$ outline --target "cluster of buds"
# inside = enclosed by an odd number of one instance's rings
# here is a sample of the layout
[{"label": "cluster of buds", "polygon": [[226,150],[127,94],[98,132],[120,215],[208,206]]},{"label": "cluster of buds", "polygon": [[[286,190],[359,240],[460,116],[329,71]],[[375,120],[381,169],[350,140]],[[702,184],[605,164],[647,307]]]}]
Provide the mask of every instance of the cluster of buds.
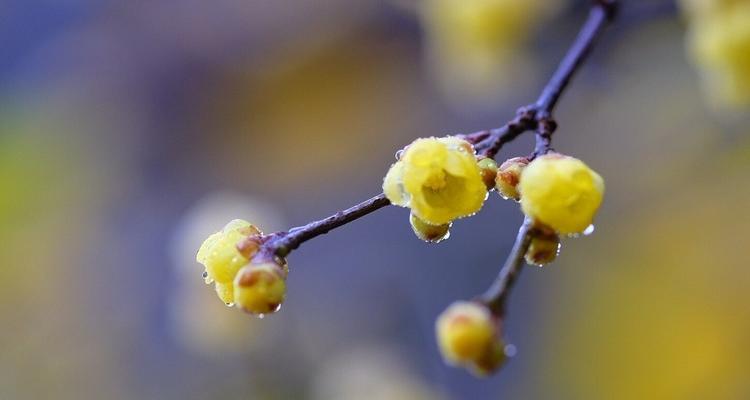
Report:
[{"label": "cluster of buds", "polygon": [[195,259],[205,267],[204,277],[207,284],[214,284],[217,295],[228,306],[236,305],[241,309],[249,313],[260,316],[277,311],[285,298],[288,269],[286,261],[279,257],[269,257],[258,253],[265,237],[260,230],[248,222],[241,220],[232,220],[220,231],[213,234],[203,242]]},{"label": "cluster of buds", "polygon": [[[604,185],[601,177],[580,160],[554,152],[531,160],[523,157],[511,158],[498,166],[485,160],[480,160],[481,170],[485,182],[494,187],[503,198],[519,201],[523,212],[532,222],[527,232],[529,243],[524,255],[527,263],[541,266],[554,261],[560,250],[560,235],[573,236],[589,231],[594,217],[603,199]],[[482,302],[459,301],[453,304],[437,318],[436,331],[438,344],[444,359],[448,364],[465,367],[477,375],[484,376],[498,369],[507,357],[505,345],[501,337],[501,322],[499,314]]]},{"label": "cluster of buds", "polygon": [[[543,155],[532,160],[520,157],[510,159],[498,166],[491,158],[477,156],[471,143],[457,137],[416,139],[397,155],[398,160],[390,168],[383,182],[384,194],[392,204],[410,208],[410,223],[417,237],[428,242],[438,242],[448,237],[451,224],[456,219],[471,216],[481,208],[489,192],[496,189],[503,198],[519,201],[523,212],[533,223],[527,232],[530,240],[524,258],[529,264],[543,265],[554,261],[560,247],[560,235],[574,236],[583,232],[590,226],[603,197],[604,185],[601,177],[578,159],[555,153]],[[285,260],[269,251],[268,240],[275,235],[264,236],[260,230],[246,221],[234,220],[204,242],[197,254],[197,261],[204,265],[206,283],[214,285],[219,298],[228,305],[236,305],[249,313],[261,316],[278,310],[285,297],[288,268]],[[439,347],[444,358],[449,364],[465,367],[483,377],[499,368],[507,357],[506,348],[501,336],[501,321],[498,313],[485,302],[460,301],[451,305],[437,320],[436,330]]]},{"label": "cluster of buds", "polygon": [[[420,239],[430,242],[438,242],[447,238],[453,220],[473,215],[481,208],[489,191],[496,190],[504,198],[520,202],[522,211],[533,223],[528,230],[529,244],[524,256],[527,263],[542,266],[554,261],[560,249],[560,235],[575,236],[588,230],[603,199],[604,185],[601,177],[580,160],[552,152],[531,160],[525,157],[510,158],[499,166],[490,158],[476,155],[471,143],[456,137],[418,139],[397,154],[398,161],[391,166],[384,180],[383,190],[390,203],[411,209],[410,222],[415,233]],[[449,364],[467,367],[477,375],[485,375],[497,369],[506,358],[505,347],[500,336],[500,319],[485,304],[477,302],[455,302],[438,318],[436,326],[439,347],[444,358]]]},{"label": "cluster of buds", "polygon": [[438,318],[436,322],[436,333],[438,346],[445,362],[451,365],[465,367],[478,376],[485,376],[491,373],[501,366],[506,358],[505,345],[501,337],[500,320],[490,310],[486,305],[471,301],[457,301],[450,305]]},{"label": "cluster of buds", "polygon": [[560,235],[573,236],[589,232],[594,218],[603,199],[604,189],[603,179],[583,162],[575,158],[557,153],[551,153],[537,157],[532,161],[524,157],[511,158],[500,165],[496,178],[496,189],[503,198],[520,202],[523,213],[533,221],[533,227],[529,230],[530,242],[525,258],[528,263],[541,266],[552,262],[556,257],[560,248]]},{"label": "cluster of buds", "polygon": [[397,162],[392,165],[384,179],[383,188],[385,195],[391,203],[411,210],[410,222],[415,233],[420,239],[430,242],[438,242],[448,237],[451,224],[454,220],[475,214],[482,206],[487,196],[488,190],[483,177],[483,169],[472,145],[468,142],[457,137],[450,136],[439,138],[422,138],[416,140],[399,153]]}]

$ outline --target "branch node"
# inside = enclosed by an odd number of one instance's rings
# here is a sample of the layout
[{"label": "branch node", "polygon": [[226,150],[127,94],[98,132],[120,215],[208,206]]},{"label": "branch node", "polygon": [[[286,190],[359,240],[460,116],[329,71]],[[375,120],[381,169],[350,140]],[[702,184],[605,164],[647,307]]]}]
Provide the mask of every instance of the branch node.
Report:
[{"label": "branch node", "polygon": [[595,0],[595,2],[603,8],[606,14],[608,21],[612,21],[616,18],[619,11],[619,2],[616,0]]}]

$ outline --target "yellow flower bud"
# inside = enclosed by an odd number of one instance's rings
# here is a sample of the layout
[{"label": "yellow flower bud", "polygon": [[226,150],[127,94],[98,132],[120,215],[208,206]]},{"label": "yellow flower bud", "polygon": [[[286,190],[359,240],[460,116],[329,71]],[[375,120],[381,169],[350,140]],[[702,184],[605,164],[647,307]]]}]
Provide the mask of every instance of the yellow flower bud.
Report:
[{"label": "yellow flower bud", "polygon": [[494,350],[493,346],[498,340],[498,323],[492,315],[489,309],[485,306],[475,302],[465,301],[457,301],[448,307],[438,318],[436,324],[436,331],[439,348],[444,359],[448,364],[469,366],[473,365],[489,356],[488,353]]},{"label": "yellow flower bud", "polygon": [[534,220],[550,227],[561,234],[575,234],[584,232],[591,223],[602,201],[604,192],[604,183],[602,178],[584,163],[576,158],[555,154],[548,154],[537,158],[533,161],[523,170],[518,188],[521,196],[521,206],[524,213]]},{"label": "yellow flower bud", "polygon": [[527,166],[529,162],[527,158],[523,157],[516,157],[507,160],[501,164],[497,173],[495,183],[498,193],[504,198],[518,200],[521,198],[517,188],[522,170]]},{"label": "yellow flower bud", "polygon": [[418,238],[426,242],[437,243],[448,238],[449,236],[449,231],[451,224],[435,225],[428,224],[417,217],[413,214],[410,214],[410,223],[415,234]]},{"label": "yellow flower bud", "polygon": [[542,266],[550,263],[555,260],[559,252],[560,246],[560,238],[552,229],[544,226],[535,226],[529,233],[531,236],[530,244],[525,254],[525,259],[528,264]]},{"label": "yellow flower bud", "polygon": [[497,370],[504,363],[507,358],[505,351],[505,345],[502,340],[496,338],[493,342],[489,350],[484,352],[484,354],[470,366],[473,373],[478,376],[483,377],[488,375]]},{"label": "yellow flower bud", "polygon": [[197,261],[205,266],[204,278],[208,284],[215,283],[215,288],[217,295],[224,303],[231,305],[234,301],[233,281],[238,271],[249,262],[250,258],[256,253],[259,247],[259,242],[253,239],[259,238],[261,233],[257,228],[246,221],[240,220],[232,220],[221,231],[213,234],[207,238],[201,246],[196,256]]},{"label": "yellow flower bud", "polygon": [[483,180],[488,190],[492,190],[495,186],[495,182],[498,170],[497,163],[492,159],[488,157],[480,159],[478,163]]},{"label": "yellow flower bud", "polygon": [[234,301],[237,306],[247,312],[261,316],[267,313],[272,313],[278,310],[284,300],[286,291],[285,274],[282,266],[272,262],[265,262],[258,264],[250,264],[242,268],[237,274],[234,280]]},{"label": "yellow flower bud", "polygon": [[472,215],[480,209],[487,195],[487,191],[472,146],[466,141],[453,137],[418,139],[406,148],[400,160],[392,165],[384,180],[383,191],[392,204],[411,208],[412,212],[420,219],[432,225],[444,225],[456,219]]},{"label": "yellow flower bud", "polygon": [[248,262],[258,248],[244,243],[242,253],[238,247],[246,238],[260,234],[259,230],[248,222],[240,220],[234,220],[227,224],[222,231],[212,234],[202,245],[197,253],[196,260],[205,266],[208,280],[223,283],[231,283],[238,270]]}]

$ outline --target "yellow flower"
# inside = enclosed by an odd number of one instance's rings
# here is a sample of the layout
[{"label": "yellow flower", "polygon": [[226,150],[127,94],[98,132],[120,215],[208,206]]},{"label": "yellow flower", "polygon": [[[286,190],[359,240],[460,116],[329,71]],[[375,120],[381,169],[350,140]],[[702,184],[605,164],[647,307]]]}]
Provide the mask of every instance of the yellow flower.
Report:
[{"label": "yellow flower", "polygon": [[226,304],[231,306],[234,302],[234,291],[232,283],[223,283],[215,282],[215,289],[217,296]]},{"label": "yellow flower", "polygon": [[221,300],[228,304],[233,302],[232,282],[240,268],[248,263],[250,258],[254,255],[258,248],[257,243],[245,239],[262,234],[256,227],[243,220],[232,220],[221,231],[213,234],[206,239],[197,253],[196,260],[205,266],[205,278],[207,283],[215,282],[217,294]]},{"label": "yellow flower", "polygon": [[604,184],[602,178],[581,161],[575,158],[556,154],[549,154],[537,158],[533,161],[523,170],[518,188],[521,195],[521,206],[524,213],[536,221],[545,224],[561,234],[574,234],[583,232],[591,223],[602,201],[604,192]]},{"label": "yellow flower", "polygon": [[683,5],[692,17],[689,26],[688,44],[692,57],[703,73],[706,87],[713,100],[722,105],[743,105],[750,104],[750,2],[744,1],[683,1]]},{"label": "yellow flower", "polygon": [[458,99],[475,103],[485,99],[493,98],[511,83],[507,76],[516,76],[515,69],[526,71],[528,55],[523,51],[524,44],[552,13],[559,8],[561,1],[557,0],[424,0],[417,2],[420,20],[425,32],[426,45],[430,64],[449,100]]},{"label": "yellow flower", "polygon": [[464,301],[457,301],[449,306],[438,318],[436,324],[436,332],[439,348],[444,359],[448,363],[453,365],[470,366],[479,363],[485,365],[493,358],[492,352],[496,349],[496,344],[500,342],[498,336],[498,324],[487,307],[476,302]]},{"label": "yellow flower", "polygon": [[411,208],[413,214],[424,222],[434,225],[441,225],[449,223],[455,219],[472,215],[480,209],[487,195],[487,191],[472,146],[466,141],[453,137],[418,139],[406,148],[400,160],[392,165],[384,180],[383,191],[393,204]]},{"label": "yellow flower", "polygon": [[253,314],[260,315],[277,311],[284,300],[286,291],[285,276],[285,272],[281,265],[270,262],[256,264],[250,264],[242,268],[237,274],[234,280],[234,300],[236,305],[245,311]]}]

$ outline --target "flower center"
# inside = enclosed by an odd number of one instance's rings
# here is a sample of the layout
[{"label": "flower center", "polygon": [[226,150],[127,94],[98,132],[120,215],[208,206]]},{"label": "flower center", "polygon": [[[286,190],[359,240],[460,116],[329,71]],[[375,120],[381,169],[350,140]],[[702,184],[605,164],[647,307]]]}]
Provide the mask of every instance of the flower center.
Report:
[{"label": "flower center", "polygon": [[440,169],[440,170],[432,174],[428,177],[424,183],[424,186],[432,190],[439,190],[445,187],[447,183],[446,180],[446,175],[444,170]]}]

